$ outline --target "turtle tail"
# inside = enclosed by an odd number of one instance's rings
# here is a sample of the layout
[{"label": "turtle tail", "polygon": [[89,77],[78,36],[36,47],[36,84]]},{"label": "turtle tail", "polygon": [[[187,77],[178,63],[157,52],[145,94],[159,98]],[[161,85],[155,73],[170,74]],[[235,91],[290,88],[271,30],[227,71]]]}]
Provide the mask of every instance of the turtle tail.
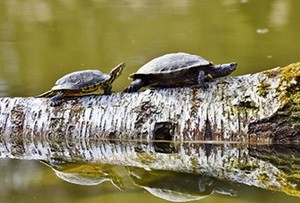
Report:
[{"label": "turtle tail", "polygon": [[55,95],[55,92],[51,90],[48,91],[39,95],[35,96],[36,98],[45,97],[51,97]]},{"label": "turtle tail", "polygon": [[109,74],[111,78],[110,77],[109,83],[111,84],[115,79],[121,75],[123,70],[124,70],[125,66],[125,63],[123,62],[119,64],[111,70]]}]

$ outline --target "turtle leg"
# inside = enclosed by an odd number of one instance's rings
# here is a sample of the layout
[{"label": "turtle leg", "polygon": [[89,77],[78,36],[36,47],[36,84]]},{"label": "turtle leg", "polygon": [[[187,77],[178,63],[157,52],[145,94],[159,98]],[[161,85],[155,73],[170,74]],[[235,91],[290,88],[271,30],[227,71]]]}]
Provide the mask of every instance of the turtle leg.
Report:
[{"label": "turtle leg", "polygon": [[197,87],[200,87],[204,89],[208,88],[208,86],[205,81],[205,72],[201,70],[200,70],[198,74],[198,81],[197,79],[198,82]]},{"label": "turtle leg", "polygon": [[60,92],[51,98],[50,99],[50,106],[58,106],[60,105],[62,101],[61,102],[62,98],[64,98],[66,94],[64,92]]},{"label": "turtle leg", "polygon": [[140,88],[144,86],[144,82],[140,79],[138,79],[134,80],[129,86],[127,86],[123,92],[130,93],[138,91]]},{"label": "turtle leg", "polygon": [[112,86],[111,85],[107,85],[103,87],[104,91],[105,96],[106,95],[110,95],[111,93]]}]

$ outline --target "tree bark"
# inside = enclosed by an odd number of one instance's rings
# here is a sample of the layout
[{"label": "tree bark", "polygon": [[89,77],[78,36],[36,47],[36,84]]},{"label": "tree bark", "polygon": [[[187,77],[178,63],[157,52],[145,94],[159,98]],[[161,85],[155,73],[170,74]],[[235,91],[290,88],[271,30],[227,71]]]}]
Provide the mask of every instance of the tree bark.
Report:
[{"label": "tree bark", "polygon": [[190,88],[176,88],[152,90],[147,90],[129,94],[119,93],[108,95],[89,96],[67,99],[60,107],[50,107],[48,99],[42,98],[0,98],[0,137],[14,137],[21,142],[24,137],[33,139],[44,136],[48,138],[55,137],[81,138],[129,140],[209,141],[251,142],[258,143],[299,143],[300,133],[300,95],[299,91],[300,75],[300,62],[285,67],[281,67],[250,75],[223,78],[210,82],[208,89]]}]

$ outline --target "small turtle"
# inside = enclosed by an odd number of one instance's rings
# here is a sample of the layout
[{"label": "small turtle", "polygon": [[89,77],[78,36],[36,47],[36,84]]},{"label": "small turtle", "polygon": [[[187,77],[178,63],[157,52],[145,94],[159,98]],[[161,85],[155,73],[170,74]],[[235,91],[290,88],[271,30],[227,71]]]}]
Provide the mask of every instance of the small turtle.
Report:
[{"label": "small turtle", "polygon": [[129,79],[131,79],[134,81],[123,91],[128,93],[138,91],[142,87],[151,87],[155,88],[166,87],[174,87],[193,86],[198,87],[207,88],[207,84],[204,82],[214,78],[226,76],[233,72],[236,68],[237,64],[236,62],[229,63],[227,64],[215,65],[211,62],[199,56],[185,53],[170,53],[154,59],[149,62],[141,67],[136,73],[130,75]]},{"label": "small turtle", "polygon": [[104,90],[105,95],[111,94],[111,90],[112,86],[111,85],[116,78],[120,75],[125,67],[125,63],[122,62],[111,70],[109,74],[105,74],[98,70],[89,70],[77,71],[66,75],[61,78],[56,82],[54,87],[50,90],[36,97],[51,97],[50,102],[50,106],[56,106],[61,104],[63,98],[67,97],[76,96],[81,96],[95,94],[100,94]]}]

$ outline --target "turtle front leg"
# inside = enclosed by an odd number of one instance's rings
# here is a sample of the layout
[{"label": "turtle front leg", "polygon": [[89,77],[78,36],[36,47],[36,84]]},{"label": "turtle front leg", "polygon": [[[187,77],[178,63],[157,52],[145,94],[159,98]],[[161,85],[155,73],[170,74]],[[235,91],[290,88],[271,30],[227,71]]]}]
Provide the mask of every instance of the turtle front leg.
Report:
[{"label": "turtle front leg", "polygon": [[64,92],[60,92],[58,93],[54,96],[50,98],[50,106],[59,106],[61,104],[62,100],[65,96],[66,94]]},{"label": "turtle front leg", "polygon": [[197,86],[203,88],[204,89],[208,88],[208,86],[205,81],[205,72],[201,70],[200,70],[198,74],[198,77],[197,82],[198,82]]},{"label": "turtle front leg", "polygon": [[110,95],[112,93],[111,89],[112,91],[112,86],[110,85],[107,85],[103,86],[104,91],[104,95]]},{"label": "turtle front leg", "polygon": [[127,86],[123,92],[130,93],[138,91],[138,90],[144,86],[144,82],[140,79],[138,79],[134,80],[129,86]]}]

